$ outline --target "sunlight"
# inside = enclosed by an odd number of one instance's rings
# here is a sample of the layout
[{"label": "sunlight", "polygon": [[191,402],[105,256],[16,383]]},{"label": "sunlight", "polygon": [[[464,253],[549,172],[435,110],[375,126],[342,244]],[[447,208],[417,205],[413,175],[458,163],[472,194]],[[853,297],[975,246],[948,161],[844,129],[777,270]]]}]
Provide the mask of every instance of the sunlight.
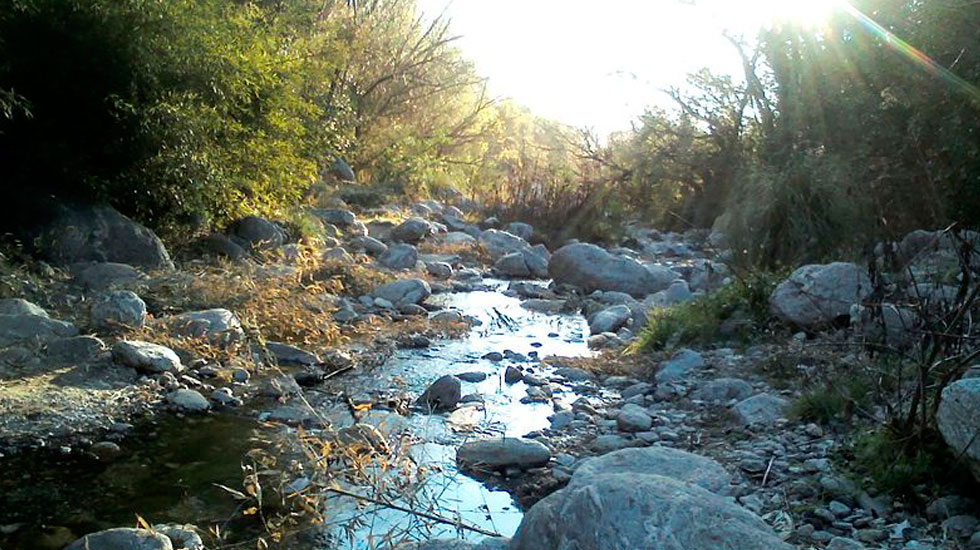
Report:
[{"label": "sunlight", "polygon": [[774,23],[786,22],[799,25],[818,26],[824,23],[839,9],[846,4],[841,0],[749,0],[737,4],[744,15],[747,23],[755,23],[755,26],[763,26]]}]

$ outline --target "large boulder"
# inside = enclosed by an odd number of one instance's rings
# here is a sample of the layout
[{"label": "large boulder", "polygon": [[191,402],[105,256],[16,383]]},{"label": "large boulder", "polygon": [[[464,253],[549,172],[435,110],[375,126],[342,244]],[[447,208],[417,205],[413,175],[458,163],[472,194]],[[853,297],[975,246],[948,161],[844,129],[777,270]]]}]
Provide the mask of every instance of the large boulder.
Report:
[{"label": "large boulder", "polygon": [[149,530],[128,528],[114,528],[85,535],[68,545],[64,550],[173,550],[172,542],[169,537],[159,532]]},{"label": "large boulder", "polygon": [[785,322],[791,323],[805,329],[812,329],[824,327],[839,319],[848,319],[852,305],[859,303],[870,295],[872,288],[870,278],[865,270],[853,263],[837,262],[829,264],[812,264],[800,267],[786,280],[779,284],[770,297],[770,308],[774,315]]},{"label": "large boulder", "polygon": [[613,332],[626,325],[633,315],[631,309],[626,305],[616,305],[596,312],[589,320],[590,330],[592,334],[599,334],[609,332]]},{"label": "large boulder", "polygon": [[591,292],[596,290],[624,292],[640,298],[667,288],[670,283],[665,282],[637,261],[629,258],[618,257],[595,245],[582,243],[577,243],[563,246],[551,256],[548,270],[551,277],[559,284],[569,284],[580,288],[586,292]]},{"label": "large boulder", "polygon": [[417,243],[423,239],[432,232],[432,226],[424,218],[414,217],[405,221],[392,229],[390,235],[390,239],[395,241],[407,243]]},{"label": "large boulder", "polygon": [[101,329],[142,328],[146,322],[147,310],[145,302],[134,292],[125,290],[107,292],[99,295],[93,302],[90,312],[91,323],[94,328]]},{"label": "large boulder", "polygon": [[713,493],[723,495],[729,492],[731,484],[731,478],[725,469],[717,462],[709,458],[677,449],[660,446],[654,446],[643,448],[627,448],[585,460],[575,471],[570,484],[587,484],[592,477],[601,474],[626,474],[638,476],[654,475],[667,477],[681,482],[694,484]]},{"label": "large boulder", "polygon": [[425,280],[414,278],[396,281],[379,286],[372,292],[372,296],[376,298],[381,298],[393,304],[397,307],[413,304],[418,305],[431,295],[431,289]]},{"label": "large boulder", "polygon": [[56,265],[67,265],[85,262],[117,262],[150,269],[173,269],[174,265],[161,240],[149,229],[135,222],[108,206],[62,207],[51,222],[44,228],[37,242],[40,253]]},{"label": "large boulder", "polygon": [[595,474],[583,482],[573,483],[538,502],[528,511],[511,543],[511,550],[557,550],[586,549],[621,550],[715,550],[723,548],[736,548],[740,550],[793,550],[791,546],[783,542],[760,518],[729,500],[693,484],[657,475],[639,475],[632,473]]},{"label": "large boulder", "polygon": [[0,300],[0,315],[31,315],[49,318],[49,314],[41,307],[29,301],[19,298],[9,298]]},{"label": "large boulder", "polygon": [[158,374],[166,372],[178,373],[184,369],[179,358],[173,350],[164,346],[148,342],[134,340],[130,341],[119,341],[112,346],[112,356],[115,363],[134,368],[141,372],[149,374]]},{"label": "large boulder", "polygon": [[418,399],[419,404],[431,410],[442,411],[452,410],[456,407],[462,397],[461,380],[453,375],[444,375],[431,384]]},{"label": "large boulder", "polygon": [[543,444],[537,441],[526,439],[505,437],[499,438],[471,441],[463,444],[457,451],[457,461],[462,467],[472,470],[496,470],[510,467],[527,468],[542,466],[548,463],[551,457],[551,451]]},{"label": "large boulder", "polygon": [[39,315],[10,314],[0,314],[0,348],[12,345],[31,342],[42,343],[56,339],[74,336],[78,334],[78,330],[73,324]]},{"label": "large boulder", "polygon": [[508,254],[525,250],[530,248],[530,244],[525,240],[508,232],[494,229],[488,229],[479,234],[478,241],[487,251],[491,257],[495,261]]},{"label": "large boulder", "polygon": [[943,390],[937,416],[938,427],[944,439],[955,455],[966,458],[976,478],[980,481],[980,378],[965,378],[951,384]]},{"label": "large boulder", "polygon": [[507,254],[499,258],[493,266],[495,271],[500,274],[511,277],[535,277],[544,278],[548,276],[548,259],[532,248],[527,248]]},{"label": "large boulder", "polygon": [[395,244],[382,253],[378,260],[381,264],[390,269],[402,270],[415,268],[419,258],[417,250],[413,245],[407,244]]},{"label": "large boulder", "polygon": [[252,251],[265,251],[277,249],[285,243],[286,239],[285,231],[280,227],[272,222],[256,216],[246,216],[235,221],[229,226],[228,231],[233,241]]}]

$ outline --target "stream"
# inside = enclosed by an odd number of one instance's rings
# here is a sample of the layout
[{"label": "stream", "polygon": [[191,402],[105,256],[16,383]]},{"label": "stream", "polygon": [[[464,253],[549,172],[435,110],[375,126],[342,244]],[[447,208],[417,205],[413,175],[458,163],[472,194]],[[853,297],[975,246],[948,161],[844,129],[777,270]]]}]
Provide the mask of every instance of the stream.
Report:
[{"label": "stream", "polygon": [[[524,516],[508,492],[492,488],[458,471],[455,460],[456,448],[469,439],[506,436],[519,437],[548,427],[552,403],[522,403],[528,388],[525,383],[505,384],[502,376],[508,364],[547,378],[550,368],[536,361],[539,356],[588,356],[588,325],[582,315],[548,314],[523,309],[520,300],[503,294],[508,282],[488,279],[478,291],[432,295],[427,303],[457,310],[480,321],[466,337],[439,341],[424,349],[399,349],[383,366],[334,378],[322,390],[326,393],[367,394],[395,390],[420,395],[431,382],[446,374],[486,372],[483,382],[463,382],[463,394],[481,394],[483,407],[463,407],[451,414],[412,414],[408,416],[373,410],[362,421],[375,424],[386,434],[411,433],[415,442],[406,452],[430,471],[408,505],[423,506],[429,513],[510,537]],[[149,427],[137,427],[137,434],[123,442],[124,455],[107,464],[50,451],[0,460],[0,549],[11,550],[22,548],[58,549],[81,534],[110,527],[134,525],[136,513],[153,523],[192,523],[203,527],[224,521],[235,510],[235,502],[214,485],[241,486],[241,456],[253,446],[258,427],[251,410],[194,418],[165,418]],[[448,537],[479,539],[484,536],[386,507],[355,502],[349,498],[332,496],[332,514],[320,533],[307,538],[309,548],[359,550],[380,547],[391,537],[408,540]],[[579,387],[552,381],[554,401],[570,403],[580,396]],[[349,413],[339,406],[322,412],[338,426],[353,422]],[[492,361],[483,357],[492,351],[507,355],[503,361]]]}]

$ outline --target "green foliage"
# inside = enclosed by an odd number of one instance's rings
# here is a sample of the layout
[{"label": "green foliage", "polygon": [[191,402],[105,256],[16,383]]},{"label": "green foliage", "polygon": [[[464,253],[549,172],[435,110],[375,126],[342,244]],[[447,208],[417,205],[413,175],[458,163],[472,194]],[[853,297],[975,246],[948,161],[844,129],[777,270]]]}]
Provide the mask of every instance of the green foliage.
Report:
[{"label": "green foliage", "polygon": [[641,331],[632,349],[639,352],[645,352],[694,345],[704,345],[725,337],[747,338],[758,335],[769,322],[768,297],[781,279],[777,273],[751,272],[718,290],[683,303],[668,307],[656,308],[648,314],[648,323]]},{"label": "green foliage", "polygon": [[849,417],[853,411],[854,407],[867,408],[871,400],[871,382],[858,375],[845,376],[843,380],[835,379],[833,383],[824,385],[804,392],[792,405],[791,415],[801,421],[814,422],[821,424],[829,424],[844,417]]},{"label": "green foliage", "polygon": [[878,430],[863,434],[854,442],[853,451],[856,465],[871,476],[880,488],[898,496],[917,497],[922,493],[917,489],[923,486],[933,489],[962,482],[967,486],[972,485],[972,479],[962,464],[958,464],[938,432],[932,432],[922,441],[913,441],[887,430]]}]

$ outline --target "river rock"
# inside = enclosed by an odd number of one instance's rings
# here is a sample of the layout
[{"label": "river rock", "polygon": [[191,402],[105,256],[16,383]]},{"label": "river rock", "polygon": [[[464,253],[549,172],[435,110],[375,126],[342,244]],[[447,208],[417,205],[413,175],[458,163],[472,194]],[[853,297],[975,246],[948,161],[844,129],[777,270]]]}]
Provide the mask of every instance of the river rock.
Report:
[{"label": "river rock", "polygon": [[617,427],[620,431],[629,432],[640,432],[647,431],[651,428],[653,421],[652,417],[647,413],[646,409],[634,404],[625,404],[622,408],[616,418]]},{"label": "river rock", "polygon": [[792,550],[757,516],[728,500],[697,486],[657,475],[598,474],[581,483],[573,483],[538,502],[528,511],[511,543],[511,550],[555,550],[578,549],[628,550],[644,549],[657,550],[716,550],[727,547],[742,550]]},{"label": "river rock", "polygon": [[149,229],[135,222],[108,206],[63,206],[42,232],[37,242],[41,254],[55,264],[63,266],[82,262],[114,262],[151,269],[162,269],[171,270],[175,267],[161,240]]},{"label": "river rock", "polygon": [[737,403],[734,407],[734,411],[739,421],[746,425],[772,425],[778,420],[783,419],[789,406],[789,402],[785,399],[771,394],[763,393],[751,397]]},{"label": "river rock", "polygon": [[396,546],[394,550],[508,550],[509,546],[509,539],[493,537],[489,537],[477,543],[456,539],[438,539],[417,543],[409,543]]},{"label": "river rock", "polygon": [[9,298],[0,300],[0,315],[30,315],[47,318],[50,318],[49,314],[41,307],[29,301],[19,298]]},{"label": "river rock", "polygon": [[387,251],[389,247],[379,240],[369,236],[358,236],[351,239],[349,243],[350,247],[354,250],[363,250],[373,256],[378,256],[382,255]]},{"label": "river rock", "polygon": [[829,264],[813,264],[800,267],[786,280],[779,284],[770,297],[770,308],[773,314],[783,321],[808,329],[820,328],[829,324],[840,318],[849,318],[851,306],[867,298],[872,291],[871,282],[866,270],[852,263],[837,262]]},{"label": "river rock", "polygon": [[197,532],[197,528],[192,525],[168,524],[154,524],[153,530],[170,538],[175,550],[206,550],[201,536]]},{"label": "river rock", "polygon": [[46,352],[49,359],[59,364],[77,363],[83,363],[94,358],[106,350],[105,342],[93,336],[83,335],[53,340],[47,344]]},{"label": "river rock", "polygon": [[68,545],[64,550],[175,550],[169,537],[159,532],[141,529],[125,528],[115,528],[88,534]]},{"label": "river rock", "polygon": [[719,463],[707,457],[668,447],[653,446],[651,447],[622,449],[583,461],[576,470],[570,483],[588,484],[591,477],[602,474],[626,474],[636,476],[644,476],[653,475],[667,477],[680,482],[694,484],[713,493],[721,495],[728,494],[731,487],[731,477]]},{"label": "river rock", "polygon": [[447,279],[453,276],[453,268],[449,263],[438,261],[425,262],[426,271],[435,278]]},{"label": "river rock", "polygon": [[421,279],[414,278],[396,281],[379,286],[372,293],[373,298],[380,298],[386,300],[398,307],[410,304],[414,304],[418,305],[431,295],[431,290],[427,282]]},{"label": "river rock", "polygon": [[175,391],[167,396],[167,401],[181,410],[185,412],[198,413],[204,412],[210,409],[210,404],[206,398],[200,393],[195,390],[183,388]]},{"label": "river rock", "polygon": [[633,315],[629,307],[625,305],[617,305],[599,311],[593,315],[589,322],[590,330],[592,334],[600,334],[608,332],[613,332],[626,325]]},{"label": "river rock", "polygon": [[719,378],[705,383],[691,394],[692,399],[703,401],[712,404],[721,404],[726,403],[732,400],[743,400],[752,395],[753,389],[749,383],[743,380],[734,378]]},{"label": "river rock", "polygon": [[472,470],[496,470],[515,467],[524,469],[546,465],[551,457],[551,452],[545,445],[537,441],[526,439],[506,437],[500,438],[471,441],[463,444],[457,451],[457,462],[464,468]]},{"label": "river rock", "polygon": [[146,322],[147,310],[145,302],[134,292],[125,290],[103,293],[94,299],[90,312],[91,325],[97,329],[142,328]]},{"label": "river rock", "polygon": [[658,383],[663,384],[682,381],[686,379],[692,372],[705,366],[705,362],[703,356],[698,352],[688,349],[682,349],[661,365],[659,370],[656,375],[656,379]]},{"label": "river rock", "polygon": [[530,249],[530,244],[525,240],[508,232],[495,229],[488,229],[479,234],[479,243],[485,248],[495,262],[504,256],[512,253]]},{"label": "river rock", "polygon": [[980,481],[980,437],[976,434],[980,433],[980,378],[968,378],[955,381],[943,390],[937,416],[938,427],[945,441],[951,448],[954,455],[964,457],[969,464],[975,477]]},{"label": "river rock", "polygon": [[467,233],[458,231],[451,231],[441,238],[443,242],[450,245],[472,245],[476,243],[477,239]]},{"label": "river rock", "polygon": [[72,273],[75,281],[87,290],[101,291],[116,288],[132,288],[144,278],[142,273],[130,265],[110,262],[103,262],[74,267]]},{"label": "river rock", "polygon": [[414,244],[420,241],[433,232],[432,226],[424,219],[417,217],[413,217],[403,222],[392,229],[389,238],[395,241]]},{"label": "river rock", "polygon": [[357,221],[356,215],[352,211],[340,208],[317,208],[311,210],[311,213],[325,223],[333,225],[337,227],[344,228],[354,225]]},{"label": "river rock", "polygon": [[640,298],[667,288],[671,281],[663,281],[636,260],[614,256],[596,245],[581,243],[576,243],[562,247],[552,255],[549,264],[549,273],[556,283],[573,285],[587,292],[598,290],[608,290],[624,292]]},{"label": "river rock", "polygon": [[524,379],[524,373],[520,370],[515,367],[511,366],[507,366],[504,373],[504,377],[505,383],[510,384],[514,384]]},{"label": "river rock", "polygon": [[278,364],[282,366],[310,366],[320,363],[320,359],[317,355],[313,353],[288,344],[270,341],[266,343],[266,348],[276,359]]},{"label": "river rock", "polygon": [[432,383],[418,399],[418,403],[433,410],[442,411],[452,410],[456,407],[462,396],[462,388],[460,379],[451,375],[445,375]]},{"label": "river rock", "polygon": [[67,322],[36,315],[28,315],[20,314],[8,315],[0,314],[0,348],[20,343],[33,342],[46,342],[54,339],[74,336],[78,334],[77,328],[72,324]]},{"label": "river rock", "polygon": [[521,222],[510,222],[505,228],[506,232],[510,233],[526,241],[530,240],[534,232],[534,228],[529,224]]},{"label": "river rock", "polygon": [[418,254],[417,250],[413,245],[407,244],[395,244],[382,253],[378,260],[383,265],[391,269],[403,270],[404,269],[414,269],[418,261]]},{"label": "river rock", "polygon": [[241,324],[236,315],[227,309],[216,308],[212,309],[185,313],[175,316],[171,320],[175,332],[181,336],[199,338],[207,338],[211,343],[223,345],[229,343],[244,340],[244,333]]},{"label": "river rock", "polygon": [[532,277],[544,278],[548,276],[547,265],[548,267],[548,260],[530,247],[522,250],[504,255],[497,260],[493,266],[495,271],[503,275],[513,277]]},{"label": "river rock", "polygon": [[252,251],[265,251],[277,249],[285,243],[286,235],[283,229],[269,220],[256,216],[246,216],[233,222],[228,228],[228,232],[233,241]]},{"label": "river rock", "polygon": [[138,371],[149,374],[157,374],[167,372],[177,373],[184,369],[179,358],[173,350],[164,346],[142,341],[131,340],[116,342],[112,347],[112,356],[115,363],[134,368]]},{"label": "river rock", "polygon": [[595,376],[591,373],[581,368],[565,366],[563,367],[559,367],[554,370],[554,374],[562,377],[574,382],[581,382],[594,380]]}]

